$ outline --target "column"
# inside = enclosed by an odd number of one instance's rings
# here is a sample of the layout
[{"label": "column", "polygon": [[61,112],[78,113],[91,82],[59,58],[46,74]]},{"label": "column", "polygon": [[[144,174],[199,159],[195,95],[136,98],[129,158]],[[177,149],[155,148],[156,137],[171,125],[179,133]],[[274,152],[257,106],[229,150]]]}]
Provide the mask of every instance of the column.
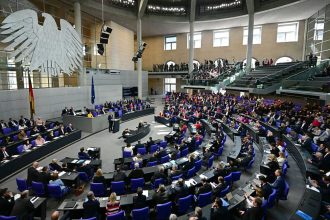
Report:
[{"label": "column", "polygon": [[[78,0],[74,2],[74,19],[75,29],[82,40],[82,36],[81,29],[82,31],[81,24],[81,8],[80,3]],[[85,86],[86,84],[86,76],[85,71],[83,65],[83,59],[82,57],[81,65],[79,69],[79,86]]]},{"label": "column", "polygon": [[190,26],[190,30],[189,34],[190,38],[189,43],[189,56],[188,71],[189,76],[190,74],[190,79],[192,79],[192,75],[194,67],[193,63],[194,55],[194,21],[191,21],[189,22]]},{"label": "column", "polygon": [[[137,62],[138,81],[138,98],[142,99],[142,66],[142,58],[139,58]],[[141,18],[138,18],[137,21],[137,48],[139,48],[142,43],[142,27]]]},{"label": "column", "polygon": [[249,0],[245,3],[247,4],[249,20],[248,21],[248,35],[247,44],[246,63],[246,73],[249,73],[251,70],[252,52],[253,46],[253,38],[254,20],[254,5],[253,1]]}]

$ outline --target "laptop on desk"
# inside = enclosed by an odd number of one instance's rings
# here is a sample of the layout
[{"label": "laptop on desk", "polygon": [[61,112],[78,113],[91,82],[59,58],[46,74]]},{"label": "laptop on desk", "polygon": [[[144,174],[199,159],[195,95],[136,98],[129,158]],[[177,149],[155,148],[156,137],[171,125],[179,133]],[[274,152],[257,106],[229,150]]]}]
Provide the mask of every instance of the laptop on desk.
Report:
[{"label": "laptop on desk", "polygon": [[64,208],[67,209],[73,209],[76,205],[76,201],[69,201],[68,203],[67,201]]},{"label": "laptop on desk", "polygon": [[231,205],[235,205],[239,203],[239,199],[238,201],[235,197],[234,198],[231,192],[230,192],[226,194],[226,198],[227,198],[229,204]]}]

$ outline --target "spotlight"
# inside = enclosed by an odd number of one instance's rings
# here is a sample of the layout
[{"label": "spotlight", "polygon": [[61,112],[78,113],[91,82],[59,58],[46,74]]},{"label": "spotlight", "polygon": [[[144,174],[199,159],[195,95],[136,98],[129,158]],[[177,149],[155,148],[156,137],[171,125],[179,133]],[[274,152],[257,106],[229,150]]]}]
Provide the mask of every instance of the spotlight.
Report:
[{"label": "spotlight", "polygon": [[105,25],[103,25],[101,29],[100,36],[100,43],[104,44],[108,44],[109,37],[111,32],[112,32],[112,29],[109,27]]}]

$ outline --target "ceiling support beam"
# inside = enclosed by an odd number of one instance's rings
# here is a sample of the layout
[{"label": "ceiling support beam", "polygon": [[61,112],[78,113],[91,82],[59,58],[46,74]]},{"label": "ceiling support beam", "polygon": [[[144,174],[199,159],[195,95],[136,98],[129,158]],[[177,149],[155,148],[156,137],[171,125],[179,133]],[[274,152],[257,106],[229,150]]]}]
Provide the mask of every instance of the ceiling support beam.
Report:
[{"label": "ceiling support beam", "polygon": [[248,11],[248,37],[247,42],[246,61],[246,73],[250,73],[251,69],[252,56],[253,44],[253,38],[254,20],[254,0],[246,0],[247,7]]},{"label": "ceiling support beam", "polygon": [[148,0],[140,0],[139,4],[138,13],[138,18],[142,18],[144,16],[145,12],[148,2]]},{"label": "ceiling support beam", "polygon": [[189,56],[188,69],[190,77],[191,80],[192,78],[192,76],[194,67],[193,63],[194,57],[194,25],[196,10],[196,0],[191,0],[190,10],[189,23],[190,27],[189,38]]}]

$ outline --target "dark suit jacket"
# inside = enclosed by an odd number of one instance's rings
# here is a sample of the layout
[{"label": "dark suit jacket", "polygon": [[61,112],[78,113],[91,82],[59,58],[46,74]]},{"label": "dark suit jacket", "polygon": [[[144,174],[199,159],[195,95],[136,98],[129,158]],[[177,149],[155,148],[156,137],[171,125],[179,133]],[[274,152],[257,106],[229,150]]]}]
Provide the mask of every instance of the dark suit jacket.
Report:
[{"label": "dark suit jacket", "polygon": [[260,206],[260,208],[256,207],[252,207],[252,208],[247,209],[243,216],[243,220],[262,220],[263,214],[263,210]]},{"label": "dark suit jacket", "polygon": [[189,190],[187,186],[185,185],[182,186],[182,187],[178,185],[176,185],[173,190],[172,193],[173,194],[175,199],[177,199],[185,197],[189,195]]},{"label": "dark suit jacket", "polygon": [[272,188],[276,189],[278,194],[278,195],[282,195],[283,192],[285,187],[285,181],[283,177],[281,176],[279,177],[277,177],[275,181],[273,182],[275,183],[270,184]]},{"label": "dark suit jacket", "polygon": [[326,185],[320,187],[319,189],[322,196],[322,201],[324,201],[328,203],[330,203],[330,183],[327,187]]},{"label": "dark suit jacket", "polygon": [[127,177],[125,173],[121,171],[120,172],[116,172],[113,177],[114,181],[118,182],[119,181],[126,181]]},{"label": "dark suit jacket", "polygon": [[51,179],[51,177],[50,173],[42,172],[40,173],[39,174],[40,182],[42,182],[45,186],[47,189],[47,185]]},{"label": "dark suit jacket", "polygon": [[144,178],[144,173],[142,169],[134,169],[136,170],[132,170],[130,174],[128,176],[129,179]]},{"label": "dark suit jacket", "polygon": [[320,170],[324,170],[326,174],[329,170],[330,172],[330,154],[326,154],[324,158],[322,159],[318,165],[318,167]]},{"label": "dark suit jacket", "polygon": [[216,197],[218,197],[220,192],[226,188],[226,184],[218,184],[213,190],[213,195]]},{"label": "dark suit jacket", "polygon": [[153,176],[151,177],[151,181],[153,184],[155,180],[160,178],[164,179],[165,183],[167,180],[167,175],[166,177],[165,173],[155,172]]},{"label": "dark suit jacket", "polygon": [[100,204],[98,200],[94,199],[96,200],[89,200],[83,203],[84,213],[84,218],[90,218],[98,216],[98,212],[100,208]]},{"label": "dark suit jacket", "polygon": [[1,215],[5,216],[9,216],[11,212],[15,202],[13,198],[12,198],[8,200],[7,198],[1,197],[0,198],[0,217]]},{"label": "dark suit jacket", "polygon": [[104,177],[105,176],[94,176],[93,181],[93,183],[101,183],[105,184],[106,182],[106,181]]},{"label": "dark suit jacket", "polygon": [[49,166],[50,167],[54,170],[61,171],[62,171],[62,168],[59,164],[55,163],[50,163]]},{"label": "dark suit jacket", "polygon": [[228,208],[222,207],[218,207],[220,208],[211,208],[210,219],[211,220],[230,220],[233,218],[231,218],[229,213],[227,209]]},{"label": "dark suit jacket", "polygon": [[12,216],[16,216],[17,217],[21,220],[27,220],[29,219],[29,215],[33,212],[34,208],[33,204],[32,204],[28,198],[23,198],[25,199],[20,198],[15,201],[15,204],[12,210],[10,215]]},{"label": "dark suit jacket", "polygon": [[207,184],[202,185],[198,190],[196,194],[199,194],[197,195],[207,193],[211,191],[212,191],[212,187],[209,183],[205,183]]},{"label": "dark suit jacket", "polygon": [[302,144],[301,147],[311,152],[311,146],[312,140],[309,136]]},{"label": "dark suit jacket", "polygon": [[168,194],[166,192],[162,193],[158,192],[159,193],[155,192],[152,198],[155,205],[158,204],[162,204],[168,202]]},{"label": "dark suit jacket", "polygon": [[145,207],[148,206],[146,202],[146,196],[144,195],[140,195],[142,196],[134,196],[133,199],[133,209],[140,209]]},{"label": "dark suit jacket", "polygon": [[28,169],[27,182],[30,186],[32,183],[32,181],[39,182],[40,180],[40,174],[35,168],[31,167],[29,168]]},{"label": "dark suit jacket", "polygon": [[267,183],[261,186],[261,187],[263,194],[264,198],[267,199],[268,199],[269,196],[272,192],[272,188],[269,183]]}]

